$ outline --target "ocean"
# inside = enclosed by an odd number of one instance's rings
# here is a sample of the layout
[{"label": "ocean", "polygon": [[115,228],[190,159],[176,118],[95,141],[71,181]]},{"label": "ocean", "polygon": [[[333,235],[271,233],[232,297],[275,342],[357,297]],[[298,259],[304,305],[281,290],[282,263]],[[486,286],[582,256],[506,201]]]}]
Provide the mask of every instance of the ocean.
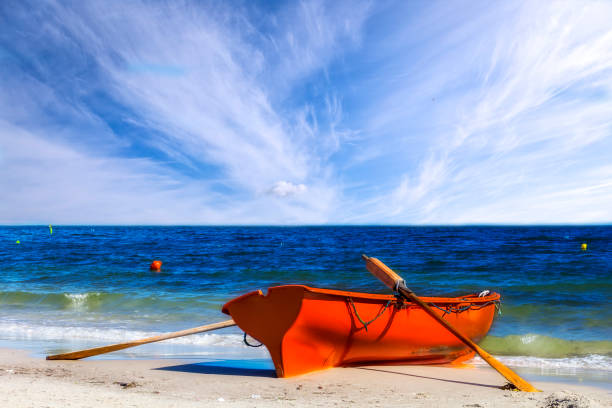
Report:
[{"label": "ocean", "polygon": [[[246,292],[286,284],[304,284],[308,286],[388,294],[388,290],[365,269],[361,254],[377,257],[405,278],[409,287],[419,295],[452,296],[491,290],[502,295],[501,315],[497,316],[488,336],[480,345],[518,371],[578,379],[585,375],[596,381],[612,383],[612,226],[460,226],[444,227],[372,226],[271,227],[207,226],[56,226],[42,226],[0,227],[0,347],[19,347],[39,356],[88,347],[106,345],[229,319],[220,310],[225,302]],[[229,328],[222,331],[185,337],[117,352],[99,358],[267,359],[266,349],[245,347],[239,328]],[[164,262],[160,273],[150,272],[149,265],[155,258]]]}]

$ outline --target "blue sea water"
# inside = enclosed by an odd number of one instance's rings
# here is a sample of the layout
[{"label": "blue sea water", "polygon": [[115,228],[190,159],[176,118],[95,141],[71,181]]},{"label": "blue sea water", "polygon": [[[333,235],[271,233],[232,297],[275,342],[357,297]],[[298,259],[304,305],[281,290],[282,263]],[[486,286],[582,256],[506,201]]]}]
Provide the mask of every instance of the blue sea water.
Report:
[{"label": "blue sea water", "polygon": [[[228,319],[220,311],[223,303],[246,292],[278,285],[295,283],[318,287],[387,294],[388,290],[365,269],[361,256],[362,252],[380,259],[404,277],[410,288],[420,295],[456,295],[491,290],[502,294],[502,314],[497,317],[483,347],[514,365],[567,370],[600,369],[608,380],[612,371],[612,226],[437,227],[349,226],[302,227],[118,226],[54,226],[52,235],[48,226],[0,227],[0,345],[27,347],[41,354],[108,344]],[[193,356],[266,357],[264,348],[255,350],[243,346],[239,329],[233,328],[124,351],[120,356],[188,357]],[[155,258],[163,261],[162,273],[151,273],[148,266]],[[580,250],[584,242],[588,250]]]}]

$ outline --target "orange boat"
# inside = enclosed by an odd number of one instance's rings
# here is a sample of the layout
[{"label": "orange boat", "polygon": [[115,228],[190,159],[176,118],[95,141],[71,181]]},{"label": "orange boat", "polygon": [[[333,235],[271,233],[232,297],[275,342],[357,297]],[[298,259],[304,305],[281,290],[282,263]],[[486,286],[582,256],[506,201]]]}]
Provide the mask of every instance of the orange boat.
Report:
[{"label": "orange boat", "polygon": [[[260,291],[251,292],[230,301],[223,306],[223,312],[230,315],[243,331],[266,346],[274,363],[278,377],[290,377],[331,367],[373,364],[429,364],[456,363],[472,358],[475,353],[418,306],[391,295],[371,294],[312,288],[300,285],[287,285],[270,288],[266,296]],[[476,342],[480,341],[489,331],[501,295],[492,293],[485,296],[468,295],[455,298],[433,297],[421,297],[423,301],[432,307],[458,330]]]}]

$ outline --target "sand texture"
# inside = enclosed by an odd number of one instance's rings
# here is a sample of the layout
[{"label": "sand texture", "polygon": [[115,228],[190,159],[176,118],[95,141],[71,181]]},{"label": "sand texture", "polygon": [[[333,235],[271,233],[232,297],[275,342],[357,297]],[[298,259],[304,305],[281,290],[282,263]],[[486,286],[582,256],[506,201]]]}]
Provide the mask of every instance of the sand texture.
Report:
[{"label": "sand texture", "polygon": [[151,408],[193,407],[344,406],[367,407],[401,406],[412,407],[540,407],[553,408],[612,407],[612,395],[609,390],[569,384],[534,382],[542,393],[524,393],[499,389],[506,381],[490,368],[463,368],[420,366],[384,366],[334,369],[289,379],[279,379],[269,376],[270,372],[197,366],[191,362],[168,360],[108,360],[50,361],[29,357],[24,351],[0,349],[0,407],[22,408],[39,407],[143,407]]}]

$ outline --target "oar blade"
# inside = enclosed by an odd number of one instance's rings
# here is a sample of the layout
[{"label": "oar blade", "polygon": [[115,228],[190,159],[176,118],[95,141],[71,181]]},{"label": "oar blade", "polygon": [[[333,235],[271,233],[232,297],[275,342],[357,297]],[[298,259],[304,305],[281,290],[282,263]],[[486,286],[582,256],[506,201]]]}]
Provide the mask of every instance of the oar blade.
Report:
[{"label": "oar blade", "polygon": [[476,346],[479,350],[477,352],[481,358],[485,361],[518,389],[518,390],[526,392],[540,392],[540,390],[536,388],[532,385],[523,379],[517,374],[498,360],[477,345]]},{"label": "oar blade", "polygon": [[131,342],[129,343],[125,343],[108,346],[105,346],[82,350],[66,353],[54,355],[46,356],[46,360],[76,360],[107,353],[120,350],[131,347],[139,345],[144,343],[138,343],[134,344]]}]

